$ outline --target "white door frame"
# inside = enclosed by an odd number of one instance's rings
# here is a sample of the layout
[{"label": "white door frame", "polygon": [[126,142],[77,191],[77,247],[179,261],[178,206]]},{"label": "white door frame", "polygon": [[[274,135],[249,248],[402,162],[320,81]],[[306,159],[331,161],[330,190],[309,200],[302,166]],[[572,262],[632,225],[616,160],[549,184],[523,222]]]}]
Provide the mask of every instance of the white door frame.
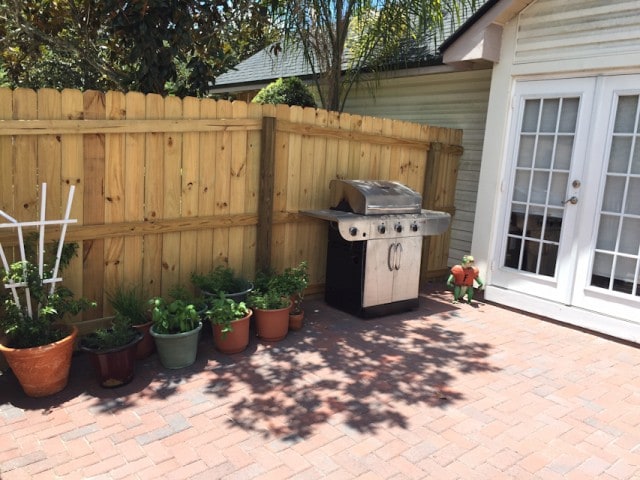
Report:
[{"label": "white door frame", "polygon": [[[505,224],[510,207],[512,178],[506,175],[513,170],[512,162],[505,159],[512,158],[520,117],[515,104],[519,91],[517,87],[527,81],[514,82],[509,121],[510,128],[506,131],[503,169],[503,179],[498,197],[500,201],[491,235],[494,240],[491,252],[489,281],[485,293],[485,299],[552,318],[563,322],[635,342],[640,343],[640,310],[634,298],[615,292],[606,292],[589,286],[592,245],[597,234],[595,226],[602,194],[601,178],[606,165],[605,159],[609,142],[603,132],[608,132],[612,116],[611,100],[613,93],[606,95],[601,93],[610,89],[609,83],[626,79],[623,75],[606,77],[574,78],[566,80],[574,84],[585,80],[594,82],[590,107],[586,113],[590,124],[584,128],[577,126],[577,133],[587,130],[589,139],[583,143],[588,150],[584,157],[586,164],[592,164],[595,158],[603,167],[584,170],[584,183],[589,189],[580,193],[576,219],[580,228],[579,240],[572,242],[572,248],[567,258],[574,260],[572,276],[581,280],[572,282],[564,302],[544,296],[545,289],[553,289],[562,278],[547,280],[538,278],[521,280],[504,276],[500,267],[504,258]],[[640,75],[626,75],[627,80],[636,81],[635,85],[640,85]],[[589,259],[585,261],[585,251],[589,251]],[[486,135],[492,131],[487,128]]]},{"label": "white door frame", "polygon": [[[564,208],[555,275],[552,277],[516,270],[502,266],[507,246],[507,238],[505,234],[508,228],[513,194],[515,169],[525,100],[541,98],[579,97],[580,101],[573,147],[572,163],[567,180],[567,199],[574,195],[580,198],[580,189],[574,189],[571,185],[573,180],[581,181],[589,136],[589,120],[591,116],[595,85],[595,78],[578,78],[555,80],[536,80],[516,82],[512,98],[512,114],[508,136],[507,159],[504,163],[505,169],[503,187],[504,194],[502,198],[495,236],[493,271],[491,277],[491,284],[496,286],[565,304],[570,303],[572,291],[566,287],[575,276],[576,254],[572,233],[576,224],[578,212],[582,206],[579,199],[577,204],[566,204]],[[561,204],[555,206],[562,208]]]}]

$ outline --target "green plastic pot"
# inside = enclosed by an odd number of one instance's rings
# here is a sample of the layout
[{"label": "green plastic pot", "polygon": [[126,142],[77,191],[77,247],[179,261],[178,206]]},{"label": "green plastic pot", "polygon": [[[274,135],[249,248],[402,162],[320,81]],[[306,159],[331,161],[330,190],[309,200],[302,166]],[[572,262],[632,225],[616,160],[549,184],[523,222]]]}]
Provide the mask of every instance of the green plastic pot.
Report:
[{"label": "green plastic pot", "polygon": [[155,332],[154,327],[151,327],[150,332],[154,339],[156,345],[156,349],[161,363],[165,368],[174,369],[178,369],[192,365],[196,361],[199,337],[199,333],[202,328],[202,322],[199,322],[198,326],[194,329],[188,332],[173,334],[162,334]]}]

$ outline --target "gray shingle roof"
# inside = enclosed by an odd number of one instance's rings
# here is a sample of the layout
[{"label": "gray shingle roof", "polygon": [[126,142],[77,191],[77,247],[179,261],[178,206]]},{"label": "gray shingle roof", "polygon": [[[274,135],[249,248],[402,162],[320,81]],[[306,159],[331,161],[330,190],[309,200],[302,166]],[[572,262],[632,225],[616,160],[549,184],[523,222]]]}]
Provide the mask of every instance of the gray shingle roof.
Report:
[{"label": "gray shingle roof", "polygon": [[[214,90],[220,90],[225,87],[268,83],[275,79],[296,76],[302,78],[312,75],[312,70],[304,58],[301,47],[293,44],[288,44],[276,55],[271,52],[272,48],[268,47],[241,62],[233,69],[217,77]],[[407,46],[401,60],[397,60],[395,68],[399,69],[420,66],[440,64],[441,60],[439,48],[442,43],[455,34],[456,30],[468,20],[474,18],[474,13],[479,13],[485,3],[495,3],[494,0],[480,0],[474,11],[465,11],[459,20],[451,16],[445,20],[445,27],[444,32],[428,31],[421,41]]]},{"label": "gray shingle roof", "polygon": [[217,87],[234,84],[247,84],[280,78],[284,78],[294,76],[302,77],[313,74],[309,64],[304,60],[302,49],[294,45],[286,45],[288,46],[276,55],[271,52],[272,48],[268,47],[239,63],[235,68],[217,77],[216,82]]}]

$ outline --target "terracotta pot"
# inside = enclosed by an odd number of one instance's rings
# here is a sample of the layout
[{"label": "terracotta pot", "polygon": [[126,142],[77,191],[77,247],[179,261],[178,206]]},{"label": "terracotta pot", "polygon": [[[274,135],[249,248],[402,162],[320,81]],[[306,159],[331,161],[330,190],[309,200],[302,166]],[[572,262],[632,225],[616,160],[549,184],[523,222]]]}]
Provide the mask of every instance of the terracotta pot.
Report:
[{"label": "terracotta pot", "polygon": [[299,312],[301,313],[296,314],[290,313],[289,316],[289,330],[297,331],[301,329],[302,329],[303,325],[304,315],[304,311]]},{"label": "terracotta pot", "polygon": [[66,337],[56,342],[43,346],[20,349],[16,349],[0,345],[0,349],[4,355],[11,369],[16,376],[24,391],[30,397],[41,397],[55,394],[64,389],[67,384],[74,344],[79,330],[74,326],[69,326],[71,333]]},{"label": "terracotta pot", "polygon": [[291,307],[290,305],[282,309],[266,310],[255,308],[254,310],[256,323],[257,335],[264,340],[269,341],[278,341],[284,339],[288,333],[289,319],[289,312]]},{"label": "terracotta pot", "polygon": [[152,320],[144,324],[136,325],[132,326],[142,334],[142,340],[137,344],[136,349],[136,359],[142,359],[146,358],[152,354],[155,350],[155,343],[150,333],[150,329],[152,325]]},{"label": "terracotta pot", "polygon": [[135,339],[126,345],[102,351],[97,351],[90,348],[82,347],[80,348],[88,354],[101,386],[107,388],[119,387],[128,383],[133,379],[138,346],[143,339],[143,335],[139,333]]},{"label": "terracotta pot", "polygon": [[253,312],[250,309],[249,315],[231,322],[232,331],[224,333],[221,326],[212,322],[213,336],[215,348],[222,353],[229,354],[239,353],[246,349],[249,343],[250,318]]}]

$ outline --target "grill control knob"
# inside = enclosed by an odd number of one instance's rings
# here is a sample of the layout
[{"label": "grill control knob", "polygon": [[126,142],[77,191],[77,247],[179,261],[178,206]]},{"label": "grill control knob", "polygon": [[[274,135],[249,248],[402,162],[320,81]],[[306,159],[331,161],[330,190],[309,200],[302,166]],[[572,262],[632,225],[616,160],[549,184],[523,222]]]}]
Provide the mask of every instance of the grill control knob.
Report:
[{"label": "grill control knob", "polygon": [[401,233],[403,229],[402,225],[400,224],[396,224],[394,228],[397,233]]},{"label": "grill control knob", "polygon": [[349,230],[350,235],[352,236],[356,236],[358,232],[358,229],[355,227],[350,227]]},{"label": "grill control knob", "polygon": [[418,225],[415,223],[411,225],[411,231],[416,232],[418,231]]},{"label": "grill control knob", "polygon": [[379,225],[378,227],[378,231],[380,234],[384,234],[386,233],[386,229],[385,225]]}]

